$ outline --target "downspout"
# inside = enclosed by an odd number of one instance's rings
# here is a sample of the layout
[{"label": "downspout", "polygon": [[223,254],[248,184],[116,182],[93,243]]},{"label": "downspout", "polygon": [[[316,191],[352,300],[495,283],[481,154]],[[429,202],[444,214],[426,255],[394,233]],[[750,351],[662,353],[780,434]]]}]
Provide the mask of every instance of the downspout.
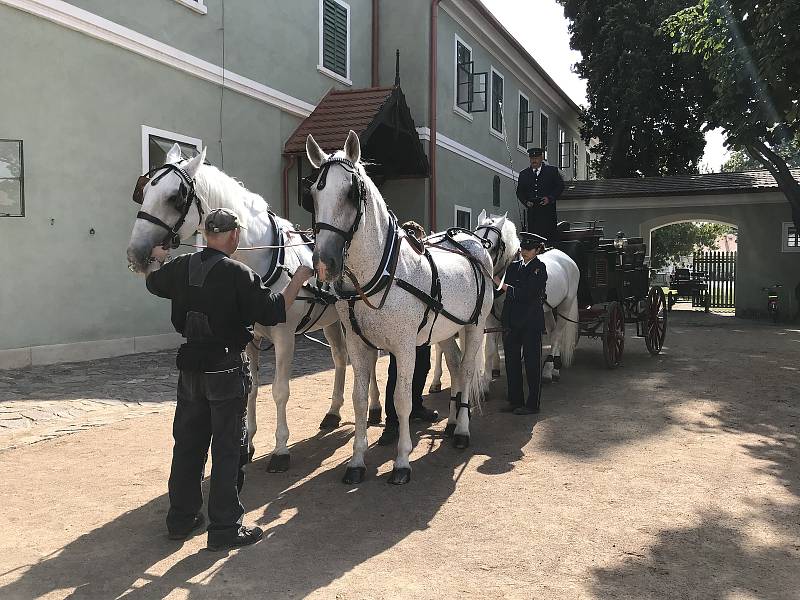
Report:
[{"label": "downspout", "polygon": [[372,69],[372,87],[377,87],[379,84],[379,27],[380,23],[379,18],[379,0],[372,0],[372,61],[371,65]]},{"label": "downspout", "polygon": [[429,55],[429,126],[430,130],[429,153],[429,166],[430,170],[429,183],[429,231],[436,231],[436,175],[437,113],[437,74],[438,8],[441,0],[431,0]]},{"label": "downspout", "polygon": [[297,161],[297,155],[284,155],[288,160],[285,164],[282,174],[282,183],[283,205],[283,217],[289,220],[289,196],[288,183],[289,171]]}]

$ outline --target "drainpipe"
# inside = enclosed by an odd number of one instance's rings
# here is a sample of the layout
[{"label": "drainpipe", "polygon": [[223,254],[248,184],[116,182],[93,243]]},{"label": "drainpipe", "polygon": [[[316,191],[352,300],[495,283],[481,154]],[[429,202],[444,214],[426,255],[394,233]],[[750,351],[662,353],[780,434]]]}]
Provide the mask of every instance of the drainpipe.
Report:
[{"label": "drainpipe", "polygon": [[429,185],[429,231],[436,231],[436,140],[437,92],[437,68],[438,8],[441,0],[431,0],[429,58],[429,126],[430,130],[429,153],[429,166],[430,170]]},{"label": "drainpipe", "polygon": [[289,197],[288,182],[289,170],[294,166],[297,161],[297,155],[284,155],[287,160],[283,169],[282,176],[283,213],[283,218],[289,219]]},{"label": "drainpipe", "polygon": [[372,0],[372,84],[371,82],[372,87],[377,87],[379,84],[379,6],[379,0]]}]

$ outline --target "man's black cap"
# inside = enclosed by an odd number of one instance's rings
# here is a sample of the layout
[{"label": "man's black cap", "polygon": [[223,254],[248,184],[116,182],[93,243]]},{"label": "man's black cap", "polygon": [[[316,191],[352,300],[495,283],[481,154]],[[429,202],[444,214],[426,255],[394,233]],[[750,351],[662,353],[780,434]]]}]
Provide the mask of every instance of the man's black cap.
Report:
[{"label": "man's black cap", "polygon": [[242,229],[247,229],[240,222],[236,213],[226,208],[220,208],[210,211],[205,220],[205,230],[209,233],[218,233],[227,232],[237,228]]},{"label": "man's black cap", "polygon": [[522,249],[533,249],[538,246],[546,243],[547,239],[537,234],[525,232],[519,232],[518,234],[520,241],[520,245]]},{"label": "man's black cap", "polygon": [[536,147],[532,147],[527,149],[527,151],[530,157],[543,156],[544,153],[542,148]]}]

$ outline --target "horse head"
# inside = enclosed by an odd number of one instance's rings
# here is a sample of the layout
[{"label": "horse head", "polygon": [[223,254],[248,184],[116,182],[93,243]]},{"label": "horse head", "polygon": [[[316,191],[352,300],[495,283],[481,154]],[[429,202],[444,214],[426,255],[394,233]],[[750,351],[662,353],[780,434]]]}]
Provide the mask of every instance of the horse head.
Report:
[{"label": "horse head", "polygon": [[319,147],[311,134],[307,135],[306,150],[310,163],[320,172],[317,178],[310,186],[310,193],[313,199],[315,244],[313,264],[321,280],[330,281],[338,279],[343,274],[345,254],[361,222],[364,212],[366,174],[359,162],[361,155],[360,141],[356,133],[350,130],[344,148],[329,156]]},{"label": "horse head", "polygon": [[485,210],[482,210],[478,217],[478,225],[475,230],[476,235],[492,242],[489,252],[493,262],[495,274],[502,272],[513,259],[519,249],[519,243],[514,222],[507,218],[507,213],[501,216],[488,216]]},{"label": "horse head", "polygon": [[134,201],[141,204],[141,208],[133,227],[127,253],[129,267],[133,272],[145,274],[155,268],[151,256],[160,245],[165,249],[170,246],[175,246],[177,241],[188,237],[198,229],[202,220],[200,204],[196,198],[194,190],[195,178],[205,159],[206,149],[192,159],[181,159],[181,151],[177,142],[169,151],[164,165],[140,177],[134,192]]}]

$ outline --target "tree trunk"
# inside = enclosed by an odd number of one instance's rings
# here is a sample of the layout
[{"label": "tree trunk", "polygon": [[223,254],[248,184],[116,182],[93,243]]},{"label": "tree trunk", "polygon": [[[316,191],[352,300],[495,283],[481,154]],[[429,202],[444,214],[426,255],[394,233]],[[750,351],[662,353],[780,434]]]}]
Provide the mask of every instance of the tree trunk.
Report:
[{"label": "tree trunk", "polygon": [[764,165],[774,177],[780,189],[786,197],[792,210],[792,218],[797,231],[800,231],[800,184],[794,177],[785,160],[761,141],[758,140],[746,145],[747,151]]}]

